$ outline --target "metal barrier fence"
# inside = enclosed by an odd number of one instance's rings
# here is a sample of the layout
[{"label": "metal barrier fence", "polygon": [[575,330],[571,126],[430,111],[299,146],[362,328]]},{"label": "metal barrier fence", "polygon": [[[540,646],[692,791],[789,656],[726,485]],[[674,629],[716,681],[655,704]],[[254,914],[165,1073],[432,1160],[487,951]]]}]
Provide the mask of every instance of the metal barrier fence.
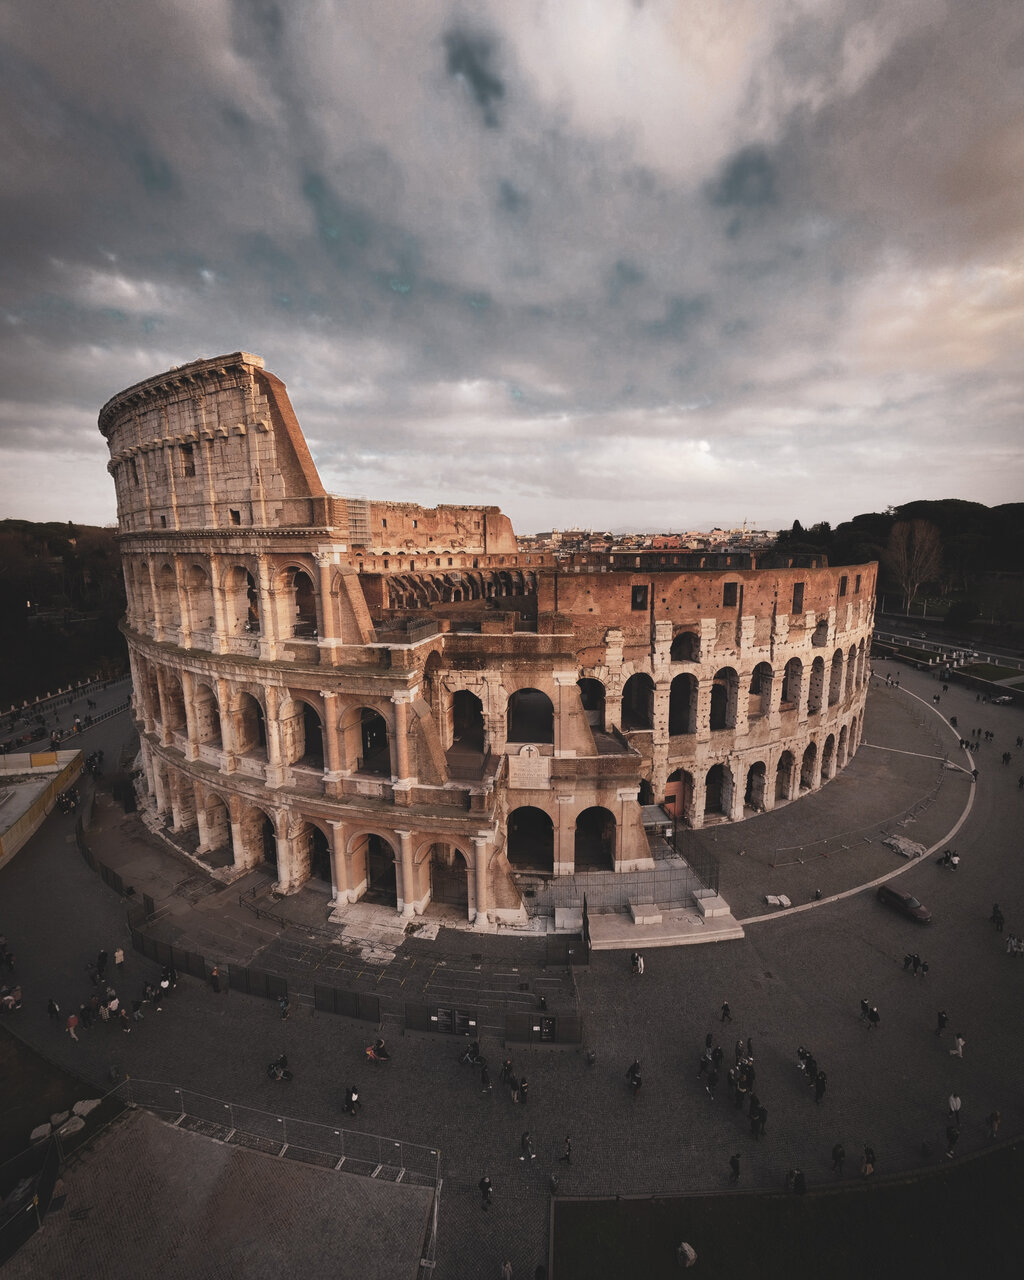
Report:
[{"label": "metal barrier fence", "polygon": [[167,1083],[129,1078],[113,1091],[125,1105],[141,1107],[184,1127],[216,1126],[210,1136],[290,1158],[393,1181],[436,1186],[439,1179],[440,1149],[405,1141],[284,1116],[211,1097]]},{"label": "metal barrier fence", "polygon": [[0,1267],[41,1227],[51,1201],[60,1166],[60,1147],[54,1138],[37,1144],[0,1166]]}]

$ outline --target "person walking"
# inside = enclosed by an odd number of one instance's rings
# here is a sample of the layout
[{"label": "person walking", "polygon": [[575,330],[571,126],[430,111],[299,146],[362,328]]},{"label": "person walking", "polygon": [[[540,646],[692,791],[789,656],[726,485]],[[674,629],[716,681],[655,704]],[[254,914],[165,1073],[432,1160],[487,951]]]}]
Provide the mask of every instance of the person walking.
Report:
[{"label": "person walking", "polygon": [[525,1105],[528,1100],[528,1083],[527,1079],[524,1075],[519,1081],[517,1100],[521,1105]]},{"label": "person walking", "polygon": [[922,980],[926,978],[929,972],[930,968],[929,962],[924,960],[921,962],[919,975]]},{"label": "person walking", "polygon": [[958,1032],[954,1038],[954,1047],[948,1051],[951,1056],[955,1056],[963,1060],[963,1050],[966,1042],[962,1034]]},{"label": "person walking", "polygon": [[953,1090],[948,1100],[948,1116],[958,1129],[961,1123],[962,1101],[959,1094]]},{"label": "person walking", "polygon": [[101,949],[98,954],[95,966],[96,972],[99,979],[103,979],[105,975],[105,970],[108,958],[108,954],[105,950]]},{"label": "person walking", "polygon": [[559,1162],[564,1162],[571,1165],[571,1155],[572,1145],[570,1135],[566,1135],[564,1142],[564,1148],[563,1153],[559,1158]]},{"label": "person walking", "polygon": [[219,967],[215,964],[210,971],[209,980],[211,988],[214,993],[220,993],[221,987],[221,981]]},{"label": "person walking", "polygon": [[843,1167],[846,1155],[845,1148],[841,1142],[837,1142],[832,1149],[831,1156],[832,1160],[831,1169],[842,1176],[843,1172]]},{"label": "person walking", "polygon": [[986,1123],[988,1130],[988,1137],[993,1140],[997,1137],[1001,1118],[999,1110],[994,1110],[986,1119]]},{"label": "person walking", "polygon": [[125,959],[125,954],[122,947],[116,947],[114,955],[114,960],[115,966],[119,972],[123,970]]},{"label": "person walking", "polygon": [[763,1104],[758,1107],[758,1117],[759,1135],[764,1137],[766,1130],[766,1124],[768,1116],[767,1108]]},{"label": "person walking", "polygon": [[51,997],[48,1001],[47,1009],[49,1018],[52,1020],[59,1020],[60,1016],[60,1008],[58,1003]]},{"label": "person walking", "polygon": [[948,1024],[949,1020],[949,1016],[945,1010],[939,1010],[937,1013],[937,1023],[935,1031],[937,1037],[941,1036]]},{"label": "person walking", "polygon": [[710,1098],[714,1101],[715,1095],[715,1090],[717,1086],[719,1075],[718,1070],[712,1065],[707,1077],[705,1088]]},{"label": "person walking", "polygon": [[492,1202],[493,1196],[493,1189],[491,1180],[488,1176],[484,1175],[480,1180],[478,1184],[482,1199],[482,1209],[488,1210]]},{"label": "person walking", "polygon": [[361,1105],[358,1090],[356,1086],[350,1086],[346,1089],[344,1112],[353,1116],[356,1116],[358,1110]]},{"label": "person walking", "polygon": [[68,1015],[66,1022],[66,1030],[72,1040],[78,1042],[77,1029],[80,1018],[73,1012]]},{"label": "person walking", "polygon": [[502,1266],[500,1274],[500,1280],[513,1280],[513,1274],[511,1260],[506,1260]]},{"label": "person walking", "polygon": [[732,1021],[731,1009],[728,1001],[726,1000],[721,1004],[720,1021],[723,1023]]},{"label": "person walking", "polygon": [[533,1148],[532,1140],[528,1131],[523,1131],[521,1138],[519,1160],[524,1161],[528,1158],[531,1162],[537,1158]]},{"label": "person walking", "polygon": [[959,1129],[953,1125],[947,1125],[946,1132],[947,1148],[945,1153],[946,1159],[953,1159],[956,1145],[959,1139],[960,1133]]},{"label": "person walking", "polygon": [[730,1168],[729,1181],[730,1185],[737,1185],[740,1177],[740,1154],[736,1153],[730,1157],[729,1164]]},{"label": "person walking", "polygon": [[492,1085],[486,1061],[481,1065],[481,1074],[480,1078],[481,1086],[481,1093],[488,1094],[492,1092]]},{"label": "person walking", "polygon": [[815,1102],[820,1104],[825,1094],[827,1085],[827,1079],[826,1074],[823,1070],[819,1070],[814,1080]]},{"label": "person walking", "polygon": [[871,1007],[869,1002],[866,998],[862,998],[860,1002],[860,1020],[867,1022]]},{"label": "person walking", "polygon": [[287,995],[282,994],[278,999],[281,1020],[284,1020],[288,1018],[290,1014],[290,1002]]},{"label": "person walking", "polygon": [[862,1177],[866,1179],[874,1175],[876,1164],[876,1155],[874,1150],[870,1145],[865,1145],[863,1155],[861,1170]]},{"label": "person walking", "polygon": [[880,1021],[880,1016],[877,1007],[872,1006],[868,1014],[868,1027],[869,1031],[878,1028]]}]

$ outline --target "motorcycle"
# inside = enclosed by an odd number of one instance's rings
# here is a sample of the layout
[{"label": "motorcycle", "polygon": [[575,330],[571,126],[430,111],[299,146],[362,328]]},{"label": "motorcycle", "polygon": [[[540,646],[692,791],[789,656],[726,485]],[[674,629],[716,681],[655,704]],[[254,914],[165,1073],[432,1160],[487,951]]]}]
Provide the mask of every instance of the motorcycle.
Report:
[{"label": "motorcycle", "polygon": [[936,861],[936,865],[954,870],[959,866],[960,860],[958,855],[954,851],[946,850]]},{"label": "motorcycle", "polygon": [[267,1065],[266,1072],[269,1079],[281,1082],[287,1082],[293,1080],[293,1074],[288,1068],[287,1055],[283,1054],[278,1058]]},{"label": "motorcycle", "polygon": [[482,1055],[480,1051],[480,1046],[478,1041],[473,1041],[463,1050],[458,1059],[458,1063],[477,1066],[481,1066],[485,1065],[486,1060]]}]

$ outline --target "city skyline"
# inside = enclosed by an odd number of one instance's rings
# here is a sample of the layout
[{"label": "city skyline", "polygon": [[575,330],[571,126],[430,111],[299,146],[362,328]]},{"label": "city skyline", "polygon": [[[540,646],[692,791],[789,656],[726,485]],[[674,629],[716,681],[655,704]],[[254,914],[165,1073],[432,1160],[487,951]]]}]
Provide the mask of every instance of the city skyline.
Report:
[{"label": "city skyline", "polygon": [[284,380],[326,487],[334,493],[419,502],[497,504],[522,534],[553,528],[668,530],[831,524],[916,499],[960,498],[993,506],[1020,498],[1024,192],[1021,63],[1024,13],[1004,0],[915,0],[892,11],[836,0],[688,5],[657,0],[527,6],[425,2],[410,9],[216,0],[93,10],[61,0],[48,6],[8,7],[0,17],[5,155],[0,517],[110,524],[115,500],[96,419],[101,404],[127,386],[204,355],[251,350]]}]

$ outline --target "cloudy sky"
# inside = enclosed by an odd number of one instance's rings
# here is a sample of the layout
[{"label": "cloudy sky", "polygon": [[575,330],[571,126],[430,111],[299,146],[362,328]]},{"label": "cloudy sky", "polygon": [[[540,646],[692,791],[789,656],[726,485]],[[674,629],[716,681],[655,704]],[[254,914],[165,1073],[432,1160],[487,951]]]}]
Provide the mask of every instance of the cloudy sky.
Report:
[{"label": "cloudy sky", "polygon": [[522,532],[569,525],[666,529],[832,522],[915,498],[959,497],[992,505],[1024,498],[1024,5],[1016,0],[308,0],[11,0],[0,9],[0,334],[0,516],[109,523],[115,504],[96,412],[113,393],[176,364],[245,348],[284,379],[326,486],[335,493],[417,501],[498,503]]}]

